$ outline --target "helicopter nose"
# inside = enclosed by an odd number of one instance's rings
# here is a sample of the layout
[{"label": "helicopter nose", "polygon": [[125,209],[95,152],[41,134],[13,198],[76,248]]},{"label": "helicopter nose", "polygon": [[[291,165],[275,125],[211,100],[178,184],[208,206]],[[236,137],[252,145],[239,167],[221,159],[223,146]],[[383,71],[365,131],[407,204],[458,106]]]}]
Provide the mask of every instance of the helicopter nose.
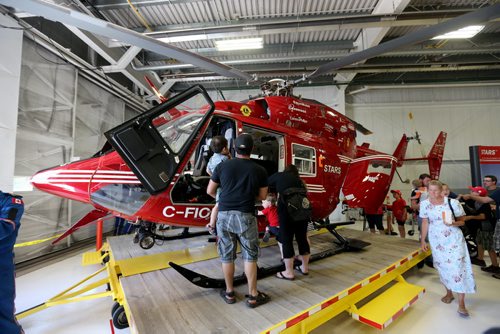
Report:
[{"label": "helicopter nose", "polygon": [[33,186],[40,190],[60,197],[87,203],[89,203],[89,197],[88,192],[90,179],[92,175],[92,171],[88,171],[87,173],[76,173],[70,170],[54,169],[47,169],[39,172],[30,178]]}]

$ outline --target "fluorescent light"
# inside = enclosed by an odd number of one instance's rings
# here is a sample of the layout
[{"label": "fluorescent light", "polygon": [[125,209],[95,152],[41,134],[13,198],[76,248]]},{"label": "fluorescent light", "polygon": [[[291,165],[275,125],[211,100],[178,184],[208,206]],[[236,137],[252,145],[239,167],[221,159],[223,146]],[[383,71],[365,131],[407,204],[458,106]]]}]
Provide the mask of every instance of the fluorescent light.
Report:
[{"label": "fluorescent light", "polygon": [[237,39],[225,40],[221,40],[215,41],[216,47],[218,51],[244,50],[253,49],[259,49],[263,48],[263,37],[258,37],[256,38]]},{"label": "fluorescent light", "polygon": [[481,31],[484,27],[484,25],[475,25],[471,26],[468,26],[458,30],[434,37],[433,40],[438,39],[457,39],[470,38],[474,36]]}]

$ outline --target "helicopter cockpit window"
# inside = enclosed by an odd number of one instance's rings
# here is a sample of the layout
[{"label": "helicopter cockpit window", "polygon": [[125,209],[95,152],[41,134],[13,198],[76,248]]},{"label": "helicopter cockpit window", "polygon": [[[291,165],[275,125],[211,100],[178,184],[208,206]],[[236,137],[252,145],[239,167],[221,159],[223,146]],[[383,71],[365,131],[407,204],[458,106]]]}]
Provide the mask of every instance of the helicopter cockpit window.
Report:
[{"label": "helicopter cockpit window", "polygon": [[280,156],[279,151],[280,146],[283,146],[283,136],[279,134],[273,133],[263,129],[259,129],[244,125],[242,132],[250,134],[253,138],[254,142],[254,146],[251,155],[251,159],[266,169],[268,175],[271,175],[278,171],[280,167]]},{"label": "helicopter cockpit window", "polygon": [[182,173],[175,185],[172,191],[171,196],[172,202],[177,203],[193,203],[202,204],[213,203],[214,199],[205,193],[210,179],[206,169],[208,162],[213,153],[210,148],[211,139],[215,136],[221,135],[227,139],[231,154],[234,158],[234,149],[232,149],[236,131],[236,126],[233,120],[221,117],[213,117],[207,129]]},{"label": "helicopter cockpit window", "polygon": [[316,176],[316,153],[314,148],[298,144],[292,144],[292,160],[294,165],[297,166],[298,170],[301,175],[312,176]]},{"label": "helicopter cockpit window", "polygon": [[114,211],[121,212],[127,215],[133,215],[141,208],[150,197],[150,195],[141,184],[107,184],[96,191],[91,193],[91,201],[106,208]]},{"label": "helicopter cockpit window", "polygon": [[375,173],[390,174],[392,165],[390,161],[386,160],[372,160],[368,166],[367,171],[367,173]]},{"label": "helicopter cockpit window", "polygon": [[179,153],[182,148],[202,119],[204,115],[197,113],[193,113],[182,116],[179,118],[168,122],[168,117],[172,118],[168,112],[158,116],[153,120],[153,124],[166,142],[167,142],[174,153]]}]

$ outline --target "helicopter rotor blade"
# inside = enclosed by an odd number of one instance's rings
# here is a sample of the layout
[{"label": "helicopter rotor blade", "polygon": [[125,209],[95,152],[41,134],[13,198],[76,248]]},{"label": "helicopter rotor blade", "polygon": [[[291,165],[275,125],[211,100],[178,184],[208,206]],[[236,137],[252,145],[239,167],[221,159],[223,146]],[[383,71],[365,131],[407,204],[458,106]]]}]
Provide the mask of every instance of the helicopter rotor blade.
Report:
[{"label": "helicopter rotor blade", "polygon": [[352,54],[337,60],[319,66],[316,70],[306,77],[308,80],[355,63],[371,58],[375,57],[387,52],[409,45],[424,41],[443,34],[471,25],[475,25],[492,20],[496,18],[500,17],[500,3],[486,7],[429,27],[425,28],[419,30],[367,49]]},{"label": "helicopter rotor blade", "polygon": [[104,20],[99,19],[74,10],[40,0],[0,0],[0,4],[21,10],[32,14],[39,15],[49,20],[56,21],[76,27],[90,32],[149,50],[164,56],[176,59],[184,63],[188,63],[219,74],[223,76],[242,79],[250,82],[254,79],[252,75],[202,56],[177,47],[134,31],[109,22]]},{"label": "helicopter rotor blade", "polygon": [[360,132],[364,135],[369,135],[373,134],[373,132],[366,128],[364,126],[357,122],[346,116],[354,125],[356,130]]}]

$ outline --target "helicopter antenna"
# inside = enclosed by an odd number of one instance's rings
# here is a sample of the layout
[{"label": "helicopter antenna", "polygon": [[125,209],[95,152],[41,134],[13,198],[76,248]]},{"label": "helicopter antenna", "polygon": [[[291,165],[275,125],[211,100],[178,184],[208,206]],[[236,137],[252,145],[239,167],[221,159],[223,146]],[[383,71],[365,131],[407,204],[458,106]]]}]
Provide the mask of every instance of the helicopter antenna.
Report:
[{"label": "helicopter antenna", "polygon": [[422,144],[421,142],[421,138],[418,132],[419,131],[415,131],[415,136],[411,137],[407,137],[408,142],[409,141],[412,140],[416,140],[420,146]]}]

